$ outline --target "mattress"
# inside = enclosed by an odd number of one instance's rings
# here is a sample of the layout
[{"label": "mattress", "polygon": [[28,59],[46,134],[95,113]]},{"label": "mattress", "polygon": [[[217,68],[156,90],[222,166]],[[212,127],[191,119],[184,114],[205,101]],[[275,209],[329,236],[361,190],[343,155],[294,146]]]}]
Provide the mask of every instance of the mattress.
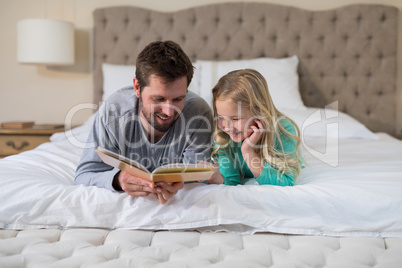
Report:
[{"label": "mattress", "polygon": [[310,236],[286,235],[263,233],[251,235],[242,235],[226,233],[212,233],[159,231],[121,230],[83,229],[59,230],[30,230],[20,231],[6,230],[0,231],[0,261],[1,267],[70,267],[214,267],[330,267],[355,268],[370,267],[399,268],[402,263],[402,238],[345,238]]}]

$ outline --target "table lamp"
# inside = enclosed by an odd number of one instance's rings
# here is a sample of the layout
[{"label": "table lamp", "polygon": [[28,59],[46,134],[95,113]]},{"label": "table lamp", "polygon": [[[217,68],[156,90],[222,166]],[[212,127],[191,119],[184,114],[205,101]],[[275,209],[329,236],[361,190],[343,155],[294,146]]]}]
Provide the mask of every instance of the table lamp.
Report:
[{"label": "table lamp", "polygon": [[44,19],[25,19],[18,22],[17,27],[17,44],[18,62],[32,64],[57,65],[69,65],[74,64],[74,27],[72,23],[63,21]]}]

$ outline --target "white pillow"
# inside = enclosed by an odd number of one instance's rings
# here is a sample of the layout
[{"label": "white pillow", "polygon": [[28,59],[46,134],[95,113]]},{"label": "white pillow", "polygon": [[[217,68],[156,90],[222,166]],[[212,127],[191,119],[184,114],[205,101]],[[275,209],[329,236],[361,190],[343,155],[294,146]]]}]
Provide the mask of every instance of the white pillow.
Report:
[{"label": "white pillow", "polygon": [[[115,92],[121,88],[132,85],[133,83],[133,79],[135,76],[136,65],[118,65],[103,63],[102,68],[104,82],[103,83],[103,93],[102,100],[105,101],[109,97]],[[188,88],[188,89],[199,94],[198,89],[199,84],[198,80],[199,76],[197,67],[194,71],[194,75],[191,83]]]},{"label": "white pillow", "polygon": [[199,70],[200,70],[199,64],[196,62],[193,63],[194,68],[194,72],[192,80],[188,88],[188,90],[194,92],[200,96],[201,96],[200,92],[201,82],[201,75]]},{"label": "white pillow", "polygon": [[270,93],[275,105],[279,109],[283,108],[302,109],[306,108],[300,96],[298,81],[299,80],[297,71],[298,63],[298,56],[293,56],[291,57],[278,59],[268,58],[261,58],[246,60],[218,61],[197,61],[195,65],[198,70],[200,78],[199,79],[200,82],[199,95],[205,99],[212,108],[212,89],[222,76],[233,70],[249,68],[257,70],[264,76],[267,81]]},{"label": "white pillow", "polygon": [[117,65],[104,63],[102,64],[103,80],[103,92],[102,101],[105,101],[109,97],[115,92],[121,88],[132,85],[133,83],[133,79],[135,76],[136,65]]},{"label": "white pillow", "polygon": [[333,109],[327,108],[323,109],[310,107],[305,109],[280,109],[281,112],[293,120],[298,126],[303,137],[319,137],[342,138],[350,138],[374,140],[378,140],[378,136],[376,135],[360,122],[349,115]]}]

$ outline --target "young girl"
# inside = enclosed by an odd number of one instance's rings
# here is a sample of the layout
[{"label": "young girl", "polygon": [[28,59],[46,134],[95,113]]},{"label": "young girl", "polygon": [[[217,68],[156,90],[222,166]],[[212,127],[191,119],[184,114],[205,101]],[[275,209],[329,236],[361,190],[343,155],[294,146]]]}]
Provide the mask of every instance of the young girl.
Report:
[{"label": "young girl", "polygon": [[266,81],[260,73],[251,69],[244,69],[230,72],[221,78],[213,89],[213,103],[214,113],[217,120],[214,137],[215,147],[212,153],[212,158],[219,167],[214,169],[215,173],[208,182],[211,183],[231,185],[243,184],[250,178],[255,178],[258,183],[285,186],[293,186],[300,172],[302,159],[299,155],[299,147],[300,141],[299,130],[296,124],[276,109],[270,96]]}]

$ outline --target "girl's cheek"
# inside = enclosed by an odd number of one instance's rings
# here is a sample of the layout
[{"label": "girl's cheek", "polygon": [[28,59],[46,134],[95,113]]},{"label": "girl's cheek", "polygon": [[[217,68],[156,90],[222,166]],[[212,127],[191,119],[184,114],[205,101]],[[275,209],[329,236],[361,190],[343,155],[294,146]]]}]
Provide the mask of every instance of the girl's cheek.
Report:
[{"label": "girl's cheek", "polygon": [[245,136],[249,137],[253,132],[254,131],[250,128],[249,128],[244,132],[245,134]]},{"label": "girl's cheek", "polygon": [[222,120],[218,120],[217,123],[219,129],[223,129],[223,124]]},{"label": "girl's cheek", "polygon": [[227,133],[226,128],[225,130],[225,125],[221,122],[218,121],[218,128],[224,132]]},{"label": "girl's cheek", "polygon": [[250,124],[248,124],[244,126],[244,133],[248,136],[249,136],[253,133],[253,129],[250,127],[256,125],[253,123]]},{"label": "girl's cheek", "polygon": [[245,133],[249,132],[250,128],[249,124],[247,124],[244,122],[241,123],[243,124],[240,124],[236,127],[243,132],[244,133]]}]

